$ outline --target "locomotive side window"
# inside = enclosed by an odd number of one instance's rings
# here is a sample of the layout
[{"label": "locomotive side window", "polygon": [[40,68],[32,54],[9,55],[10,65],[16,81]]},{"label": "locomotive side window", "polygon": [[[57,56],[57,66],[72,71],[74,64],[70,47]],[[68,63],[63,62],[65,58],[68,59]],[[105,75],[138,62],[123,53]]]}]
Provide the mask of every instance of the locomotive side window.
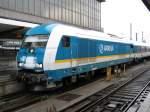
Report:
[{"label": "locomotive side window", "polygon": [[134,46],[132,45],[129,47],[134,48]]},{"label": "locomotive side window", "polygon": [[65,47],[70,47],[70,37],[68,36],[63,36],[62,41],[62,46]]}]

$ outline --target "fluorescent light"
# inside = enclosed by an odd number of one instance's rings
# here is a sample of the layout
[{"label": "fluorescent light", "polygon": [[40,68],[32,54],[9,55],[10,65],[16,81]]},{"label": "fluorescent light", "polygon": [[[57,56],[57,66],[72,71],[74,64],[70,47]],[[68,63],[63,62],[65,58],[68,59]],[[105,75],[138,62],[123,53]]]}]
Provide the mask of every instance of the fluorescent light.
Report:
[{"label": "fluorescent light", "polygon": [[40,24],[38,24],[27,22],[20,21],[8,19],[2,18],[0,18],[0,24],[4,24],[17,26],[28,27],[32,27],[30,28],[38,26]]}]

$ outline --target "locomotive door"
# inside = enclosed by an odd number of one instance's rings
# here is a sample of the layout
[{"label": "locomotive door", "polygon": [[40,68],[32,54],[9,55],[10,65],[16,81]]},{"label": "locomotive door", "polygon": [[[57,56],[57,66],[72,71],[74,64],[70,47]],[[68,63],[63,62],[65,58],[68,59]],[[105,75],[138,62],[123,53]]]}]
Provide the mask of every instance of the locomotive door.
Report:
[{"label": "locomotive door", "polygon": [[78,65],[78,59],[77,61],[78,57],[78,45],[77,38],[73,37],[71,37],[71,67],[77,67]]},{"label": "locomotive door", "polygon": [[132,59],[136,56],[133,56],[134,52],[134,46],[132,45],[130,45],[130,49],[129,60],[132,61]]}]

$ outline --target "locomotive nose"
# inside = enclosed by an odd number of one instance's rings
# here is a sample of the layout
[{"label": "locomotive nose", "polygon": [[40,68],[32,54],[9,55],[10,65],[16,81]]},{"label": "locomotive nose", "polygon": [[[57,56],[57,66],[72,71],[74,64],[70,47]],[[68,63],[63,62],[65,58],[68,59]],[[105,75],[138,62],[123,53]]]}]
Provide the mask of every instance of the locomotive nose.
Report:
[{"label": "locomotive nose", "polygon": [[32,56],[28,56],[26,59],[25,64],[24,62],[24,67],[27,69],[34,69],[36,66],[35,67],[36,63],[36,58]]},{"label": "locomotive nose", "polygon": [[23,60],[19,63],[18,64],[19,69],[20,68],[32,70],[36,72],[42,72],[43,70],[43,64],[42,63],[38,63],[37,61],[37,57],[33,56],[24,56],[20,59]]}]

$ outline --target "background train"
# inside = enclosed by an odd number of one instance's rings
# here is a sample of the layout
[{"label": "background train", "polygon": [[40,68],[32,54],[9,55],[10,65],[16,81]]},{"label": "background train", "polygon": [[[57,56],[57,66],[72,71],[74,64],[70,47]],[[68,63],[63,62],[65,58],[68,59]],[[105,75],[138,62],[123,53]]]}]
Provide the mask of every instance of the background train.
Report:
[{"label": "background train", "polygon": [[95,70],[124,63],[130,62],[136,59],[139,59],[150,56],[150,47],[148,44],[129,41],[113,36],[103,33],[95,31],[78,28],[61,24],[43,24],[45,25],[38,26],[29,30],[26,34],[21,47],[18,53],[17,57],[18,69],[24,73],[18,76],[18,77],[28,84],[35,85],[39,85],[45,88],[51,88],[61,86],[62,82],[66,82],[75,81],[81,74],[89,72]]}]

